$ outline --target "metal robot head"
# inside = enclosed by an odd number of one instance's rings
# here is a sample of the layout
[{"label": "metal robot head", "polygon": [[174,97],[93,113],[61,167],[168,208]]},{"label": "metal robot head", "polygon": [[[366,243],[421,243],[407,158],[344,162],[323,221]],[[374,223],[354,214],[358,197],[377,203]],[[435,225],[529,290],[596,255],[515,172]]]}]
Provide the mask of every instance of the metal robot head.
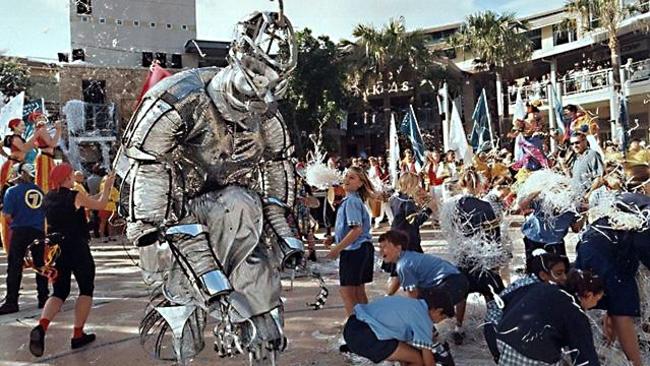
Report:
[{"label": "metal robot head", "polygon": [[237,24],[233,42],[231,46],[228,58],[228,63],[237,69],[234,83],[238,91],[246,97],[258,99],[268,105],[274,104],[278,100],[282,98],[287,89],[288,77],[295,67],[297,62],[297,45],[293,28],[290,22],[282,13],[272,12],[255,12]]}]

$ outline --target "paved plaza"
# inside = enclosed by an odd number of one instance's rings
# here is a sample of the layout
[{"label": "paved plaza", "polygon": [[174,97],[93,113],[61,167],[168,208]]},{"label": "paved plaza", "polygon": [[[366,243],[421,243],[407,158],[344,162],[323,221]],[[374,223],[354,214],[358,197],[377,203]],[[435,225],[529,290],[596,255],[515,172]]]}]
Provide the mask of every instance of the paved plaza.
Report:
[{"label": "paved plaza", "polygon": [[[122,241],[103,243],[94,241],[92,247],[97,266],[96,291],[94,306],[87,326],[88,330],[97,334],[97,340],[86,348],[72,351],[68,343],[72,332],[73,306],[74,297],[67,301],[62,312],[51,325],[47,334],[45,355],[37,360],[28,351],[28,333],[36,323],[40,313],[36,307],[36,294],[32,272],[23,278],[23,287],[20,300],[21,312],[0,317],[0,365],[15,365],[25,363],[35,363],[51,365],[152,365],[171,364],[152,359],[139,344],[138,327],[144,309],[148,302],[147,291],[141,280],[139,268],[134,265],[138,252]],[[283,296],[286,300],[286,332],[290,341],[288,349],[280,356],[279,365],[370,365],[371,363],[355,358],[349,358],[339,353],[338,348],[344,313],[337,286],[336,263],[324,260],[325,248],[319,247],[319,262],[315,268],[323,273],[331,293],[324,309],[317,311],[309,309],[305,304],[313,301],[319,290],[316,280],[305,277],[296,278],[291,289],[289,279],[283,281]],[[479,298],[469,298],[467,325],[468,342],[460,348],[452,349],[457,365],[468,366],[488,365],[492,363],[478,326],[482,320],[483,306]],[[246,365],[246,358],[219,359],[211,347],[211,326],[206,327],[206,348],[191,364],[198,365]],[[431,230],[428,226],[422,229],[424,251],[445,256],[447,252],[439,230]],[[369,294],[371,298],[383,295],[388,275],[376,271],[375,281],[370,287]],[[521,258],[523,249],[518,228],[514,227],[510,231],[515,245],[515,257]],[[451,321],[439,327],[443,337],[449,336]],[[520,259],[514,261],[510,272],[515,273],[517,268],[523,265]],[[0,274],[6,272],[6,257],[1,257]],[[576,236],[569,236],[569,250],[574,248]],[[385,227],[372,233],[375,238],[384,231]],[[5,286],[3,277],[1,290],[4,294]]]}]

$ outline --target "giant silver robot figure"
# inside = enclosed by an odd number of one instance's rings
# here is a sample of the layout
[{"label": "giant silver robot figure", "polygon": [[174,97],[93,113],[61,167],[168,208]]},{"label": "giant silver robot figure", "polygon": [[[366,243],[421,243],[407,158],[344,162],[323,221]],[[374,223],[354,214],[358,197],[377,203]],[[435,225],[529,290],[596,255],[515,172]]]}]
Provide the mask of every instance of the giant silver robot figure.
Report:
[{"label": "giant silver robot figure", "polygon": [[197,354],[204,346],[204,329],[209,315],[216,318],[214,349],[221,357],[247,353],[251,364],[274,364],[276,355],[286,347],[286,339],[283,334],[280,270],[296,265],[303,252],[303,243],[295,238],[286,217],[295,200],[295,171],[289,160],[292,150],[288,132],[275,102],[286,92],[288,74],[295,68],[297,51],[292,26],[281,12],[256,12],[238,24],[226,67],[191,69],[166,78],[148,91],[125,131],[119,159],[129,162],[121,187],[121,206],[127,219],[127,237],[139,247],[145,280],[152,288],[151,302],[140,328],[141,341],[156,357],[184,362]]}]

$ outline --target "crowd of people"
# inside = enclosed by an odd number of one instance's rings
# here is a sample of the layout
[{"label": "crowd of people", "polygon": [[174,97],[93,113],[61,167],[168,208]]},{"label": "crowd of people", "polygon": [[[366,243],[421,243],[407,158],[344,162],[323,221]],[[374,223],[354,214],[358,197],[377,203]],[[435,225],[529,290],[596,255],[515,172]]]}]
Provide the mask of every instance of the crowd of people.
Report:
[{"label": "crowd of people", "polygon": [[[45,332],[70,293],[71,276],[74,275],[79,291],[75,306],[75,317],[71,345],[74,350],[95,340],[94,334],[87,334],[83,330],[91,308],[94,287],[95,265],[89,246],[91,227],[88,222],[94,223],[96,236],[112,235],[114,229],[107,222],[113,214],[117,200],[117,191],[114,187],[115,176],[104,171],[98,166],[94,167],[86,182],[83,171],[74,171],[69,163],[56,164],[55,153],[61,134],[61,122],[54,123],[52,133],[46,116],[37,111],[28,116],[28,125],[21,119],[14,119],[9,122],[10,135],[5,136],[0,153],[6,160],[0,169],[0,186],[2,193],[1,239],[7,258],[7,290],[4,302],[0,307],[0,315],[19,312],[19,299],[23,268],[34,269],[37,288],[38,308],[43,309],[37,326],[30,332],[30,350],[34,356],[42,356],[44,349]],[[32,164],[28,157],[35,149],[37,153]],[[34,130],[30,134],[25,134],[28,127]]]},{"label": "crowd of people", "polygon": [[[617,342],[631,365],[642,366],[640,329],[649,329],[650,319],[641,307],[649,300],[640,298],[637,277],[641,264],[650,270],[650,194],[649,149],[641,140],[631,140],[625,152],[613,143],[599,144],[597,120],[574,105],[564,107],[564,128],[546,132],[538,107],[529,105],[526,119],[515,122],[511,135],[515,149],[478,151],[469,162],[458,159],[455,151],[426,151],[425,161],[421,161],[407,148],[396,172],[390,172],[385,157],[352,158],[344,162],[332,155],[326,164],[344,173],[341,185],[330,188],[330,212],[334,235],[327,233],[328,259],[339,258],[340,289],[347,319],[343,332],[345,343],[340,350],[357,354],[376,362],[387,360],[413,365],[453,364],[447,343],[438,336],[433,324],[454,317],[453,342],[460,346],[466,341],[463,325],[467,295],[475,292],[484,298],[488,309],[484,325],[485,342],[497,365],[554,365],[563,360],[582,365],[600,365],[604,356],[598,355],[587,310],[594,308],[605,310],[604,333],[608,342]],[[522,230],[526,274],[511,283],[507,263],[512,260],[512,244],[502,225],[508,214],[524,214]],[[384,270],[392,276],[384,298],[368,299],[365,286],[373,281],[373,225],[387,219],[391,228],[377,239]],[[423,252],[419,228],[427,223],[443,229],[452,261]],[[565,239],[570,230],[580,233],[574,262],[569,262]],[[573,200],[557,204],[558,197],[570,190]],[[394,188],[389,181],[396,174],[400,177]],[[533,182],[541,177],[550,177],[548,182]]]}]

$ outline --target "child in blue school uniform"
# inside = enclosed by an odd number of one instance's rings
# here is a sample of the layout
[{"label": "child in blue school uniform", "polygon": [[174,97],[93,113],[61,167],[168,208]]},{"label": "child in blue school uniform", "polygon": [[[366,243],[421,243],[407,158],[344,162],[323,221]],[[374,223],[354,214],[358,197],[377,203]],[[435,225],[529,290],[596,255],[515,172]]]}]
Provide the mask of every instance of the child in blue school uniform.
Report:
[{"label": "child in blue school uniform", "polygon": [[449,298],[450,302],[455,305],[464,300],[467,293],[469,284],[465,276],[451,263],[441,258],[432,255],[406,250],[409,244],[407,235],[397,230],[390,230],[379,236],[380,254],[385,262],[395,264],[397,277],[402,288],[409,297],[416,298],[421,297],[425,293],[434,289],[438,290]]},{"label": "child in blue school uniform", "polygon": [[348,350],[376,363],[387,361],[400,362],[404,365],[454,365],[453,359],[449,353],[448,345],[439,343],[434,340],[437,334],[434,323],[438,323],[454,315],[453,306],[447,297],[434,290],[426,293],[423,299],[415,299],[399,296],[381,297],[368,304],[357,304],[344,327],[344,336]]},{"label": "child in blue school uniform", "polygon": [[[647,222],[639,228],[624,227],[624,223],[618,222],[614,223],[608,215],[595,220],[584,231],[576,248],[576,268],[593,271],[604,279],[606,295],[597,307],[607,311],[606,323],[612,326],[605,329],[607,335],[612,341],[618,339],[624,353],[633,366],[642,366],[641,355],[635,325],[635,319],[641,315],[641,300],[636,280],[636,276],[641,262],[645,267],[650,268],[650,229]],[[617,199],[616,204],[617,210],[622,213],[632,214],[639,213],[647,218],[650,214],[650,196],[636,193],[623,193]],[[615,211],[611,211],[611,215],[616,215]]]},{"label": "child in blue school uniform", "polygon": [[487,303],[487,309],[485,321],[483,328],[485,340],[494,359],[497,364],[500,356],[497,345],[496,334],[496,329],[503,316],[505,309],[512,303],[509,301],[526,287],[534,284],[543,283],[553,283],[562,286],[566,284],[569,267],[569,263],[568,258],[554,253],[549,253],[542,249],[536,249],[526,263],[526,276],[515,281],[499,294],[499,302],[495,299]]},{"label": "child in blue school uniform", "polygon": [[573,365],[596,366],[601,365],[595,348],[589,319],[584,311],[593,308],[602,297],[604,288],[602,279],[588,271],[573,270],[568,274],[565,287],[561,288],[555,284],[541,282],[525,286],[502,297],[506,305],[496,330],[497,345],[499,353],[498,366],[520,366],[531,365],[539,366],[559,364],[566,349],[573,360]]},{"label": "child in blue school uniform", "polygon": [[372,242],[370,218],[364,202],[369,198],[375,195],[372,185],[363,169],[356,167],[350,167],[346,174],[343,184],[346,195],[338,210],[335,225],[335,237],[336,243],[332,244],[327,258],[334,259],[340,256],[339,264],[340,292],[345,307],[346,315],[350,315],[354,306],[359,303],[363,304],[368,303],[365,287],[365,283],[371,283],[373,279],[374,259],[374,249]]}]

